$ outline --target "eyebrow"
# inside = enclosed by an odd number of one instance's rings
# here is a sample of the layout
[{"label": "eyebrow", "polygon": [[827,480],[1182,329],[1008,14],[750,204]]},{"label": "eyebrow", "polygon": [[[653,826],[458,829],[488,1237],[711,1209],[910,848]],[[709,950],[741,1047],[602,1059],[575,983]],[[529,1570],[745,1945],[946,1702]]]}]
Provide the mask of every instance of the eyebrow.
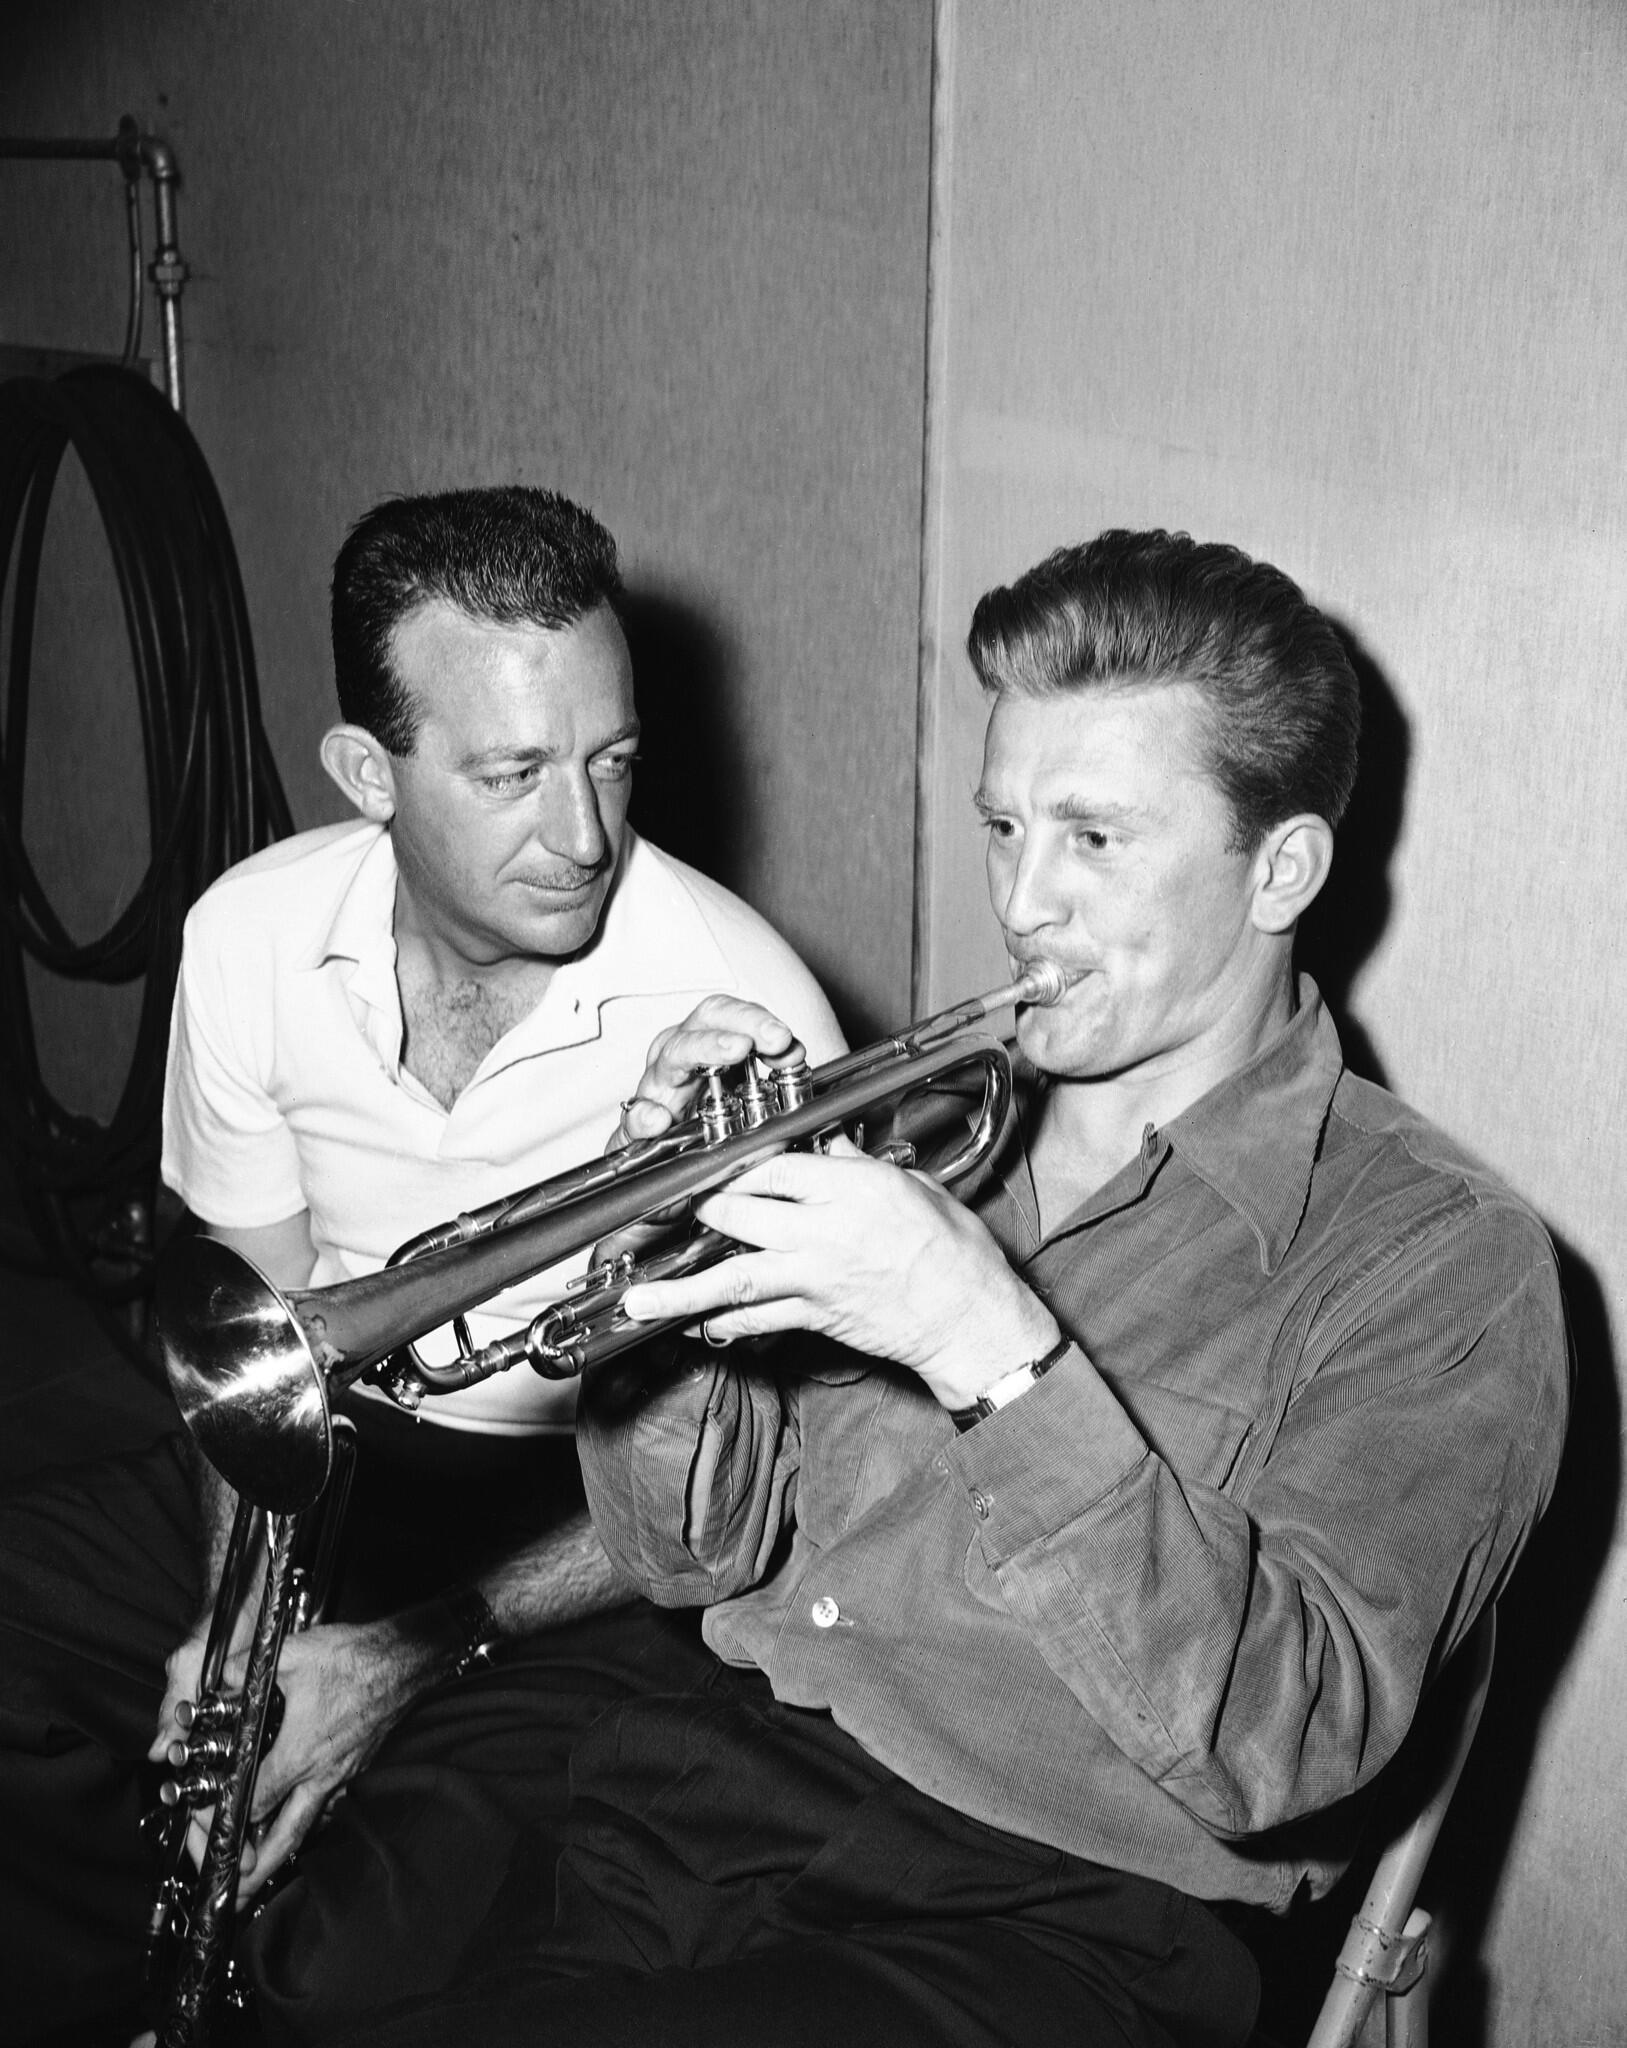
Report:
[{"label": "eyebrow", "polygon": [[[522,766],[541,765],[560,758],[560,750],[534,746],[511,747],[498,745],[467,753],[458,760],[459,770],[475,770],[501,763],[512,763]],[[597,740],[589,750],[589,758],[629,741],[637,742],[641,735],[641,723],[636,718],[618,730]]]},{"label": "eyebrow", "polygon": [[[1138,807],[1079,795],[1068,795],[1046,806],[1044,815],[1062,821],[1130,825],[1140,821],[1144,814]],[[973,805],[983,816],[998,815],[1003,807],[980,786],[973,794]]]},{"label": "eyebrow", "polygon": [[1139,821],[1144,814],[1140,807],[1074,795],[1067,797],[1048,807],[1048,815],[1066,821],[1128,825]]}]

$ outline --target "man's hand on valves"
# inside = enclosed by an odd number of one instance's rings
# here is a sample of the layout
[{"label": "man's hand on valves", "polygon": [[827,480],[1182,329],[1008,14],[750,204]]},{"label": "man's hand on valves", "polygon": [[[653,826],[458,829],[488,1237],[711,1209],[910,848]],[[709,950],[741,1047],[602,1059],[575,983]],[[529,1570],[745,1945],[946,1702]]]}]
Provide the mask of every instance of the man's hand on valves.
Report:
[{"label": "man's hand on valves", "polygon": [[[1050,1311],[1015,1274],[985,1226],[928,1176],[871,1158],[839,1135],[824,1154],[784,1152],[751,1169],[697,1206],[697,1220],[749,1248],[703,1271],[630,1288],[622,1306],[633,1321],[699,1321],[712,1344],[792,1329],[816,1330],[866,1355],[891,1360],[917,1373],[945,1408],[964,1409],[1001,1377],[1056,1345],[1060,1331]],[[802,1052],[786,1024],[755,1004],[715,995],[652,1044],[646,1071],[622,1121],[629,1139],[656,1136],[691,1110],[707,1068],[737,1064],[755,1051],[778,1065]]]},{"label": "man's hand on valves", "polygon": [[752,1169],[698,1206],[699,1221],[752,1249],[681,1279],[642,1284],[629,1290],[623,1305],[632,1320],[701,1319],[712,1342],[799,1328],[818,1331],[862,1353],[891,1360],[916,1372],[946,1409],[964,1409],[1001,1376],[1056,1345],[1059,1327],[1041,1301],[1018,1279],[984,1226],[931,1179],[870,1158],[840,1136],[827,1155],[783,1153]]},{"label": "man's hand on valves", "polygon": [[613,1146],[660,1136],[693,1109],[707,1070],[739,1065],[754,1053],[775,1066],[791,1066],[805,1059],[804,1049],[788,1026],[758,1004],[717,994],[707,998],[680,1024],[661,1032],[651,1044],[645,1070],[632,1097],[625,1102]]}]

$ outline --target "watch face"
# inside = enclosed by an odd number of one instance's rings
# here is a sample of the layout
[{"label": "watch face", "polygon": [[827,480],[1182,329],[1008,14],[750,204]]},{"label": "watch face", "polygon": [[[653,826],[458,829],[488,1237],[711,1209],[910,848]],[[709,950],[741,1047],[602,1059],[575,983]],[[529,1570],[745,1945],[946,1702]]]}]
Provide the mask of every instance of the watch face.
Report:
[{"label": "watch face", "polygon": [[1030,1389],[1065,1356],[1072,1342],[1064,1336],[1052,1350],[1036,1360],[1024,1364],[994,1383],[979,1400],[978,1406],[985,1413],[990,1413],[1013,1400]]},{"label": "watch face", "polygon": [[1022,1367],[1007,1375],[986,1391],[979,1404],[991,1413],[1005,1405],[1033,1382],[1028,1367]]},{"label": "watch face", "polygon": [[1067,1355],[1073,1341],[1064,1335],[1051,1351],[1036,1360],[1021,1365],[999,1379],[968,1407],[951,1413],[958,1430],[965,1431],[1027,1391]]}]

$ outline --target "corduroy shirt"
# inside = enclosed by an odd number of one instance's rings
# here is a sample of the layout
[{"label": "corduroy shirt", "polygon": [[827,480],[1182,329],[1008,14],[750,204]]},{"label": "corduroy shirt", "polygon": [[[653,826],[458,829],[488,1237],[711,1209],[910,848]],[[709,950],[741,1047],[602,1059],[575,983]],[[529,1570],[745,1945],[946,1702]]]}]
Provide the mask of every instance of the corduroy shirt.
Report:
[{"label": "corduroy shirt", "polygon": [[1074,1346],[1038,1384],[963,1435],[914,1376],[803,1338],[751,1364],[710,1353],[646,1389],[631,1412],[595,1377],[586,1388],[578,1437],[596,1523],[613,1558],[658,1603],[706,1605],[705,1638],[723,1660],[760,1667],[784,1702],[827,1711],[873,1756],[919,1789],[976,1819],[1207,1898],[1283,1907],[1303,1878],[1322,1891],[1350,1857],[1358,1792],[1396,1751],[1428,1680],[1503,1584],[1553,1485],[1568,1406],[1568,1352],[1555,1258],[1541,1224],[1496,1178],[1391,1095],[1349,1074],[1313,983],[1302,979],[1298,1012],[1272,1045],[1161,1130],[1147,1128],[1138,1156],[1042,1241],[1020,1132],[1004,1148],[979,1212]]}]

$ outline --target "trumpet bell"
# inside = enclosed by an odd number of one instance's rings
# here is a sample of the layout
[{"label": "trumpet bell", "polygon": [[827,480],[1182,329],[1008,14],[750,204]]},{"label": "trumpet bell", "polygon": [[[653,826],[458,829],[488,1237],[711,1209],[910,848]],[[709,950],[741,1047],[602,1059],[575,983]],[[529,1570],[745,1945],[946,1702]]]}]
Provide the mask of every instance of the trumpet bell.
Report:
[{"label": "trumpet bell", "polygon": [[264,1509],[283,1515],[298,1512],[314,1504],[326,1485],[332,1460],[332,1423],[327,1386],[297,1314],[253,1262],[218,1240],[199,1235],[173,1247],[159,1270],[156,1306],[167,1376],[183,1422],[204,1457],[236,1491]]}]

